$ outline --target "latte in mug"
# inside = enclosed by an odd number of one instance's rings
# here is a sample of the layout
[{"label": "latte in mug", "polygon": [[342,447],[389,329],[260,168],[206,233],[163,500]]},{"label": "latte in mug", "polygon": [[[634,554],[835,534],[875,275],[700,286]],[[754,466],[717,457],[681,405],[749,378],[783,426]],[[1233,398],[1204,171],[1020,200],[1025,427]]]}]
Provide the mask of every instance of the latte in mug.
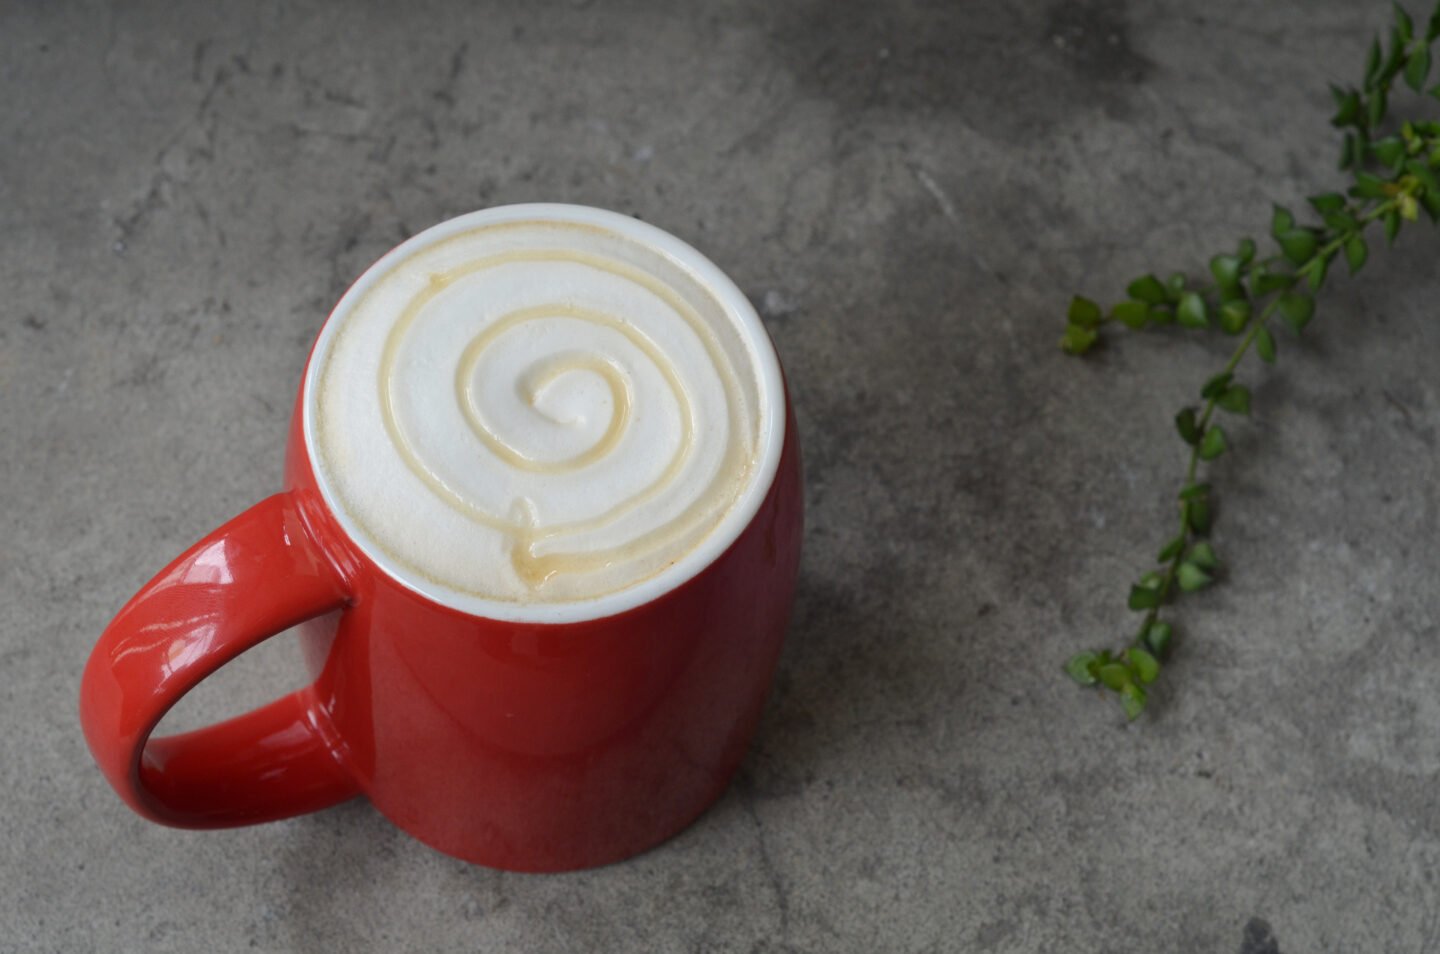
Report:
[{"label": "latte in mug", "polygon": [[317,344],[305,386],[304,414],[321,490],[347,531],[369,555],[405,584],[445,604],[499,618],[552,620],[628,590],[668,589],[712,560],[748,522],[779,453],[783,399],[777,361],[764,331],[738,289],[702,255],[666,233],[625,216],[580,207],[535,205],[500,208],[457,219],[420,234],[379,261],[343,298]]}]

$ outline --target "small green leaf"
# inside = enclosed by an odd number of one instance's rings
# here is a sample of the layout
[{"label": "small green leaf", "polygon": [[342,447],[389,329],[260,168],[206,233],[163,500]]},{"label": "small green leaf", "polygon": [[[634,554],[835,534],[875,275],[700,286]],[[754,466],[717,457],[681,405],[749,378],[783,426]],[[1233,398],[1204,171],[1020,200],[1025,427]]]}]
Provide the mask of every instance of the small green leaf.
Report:
[{"label": "small green leaf", "polygon": [[1178,495],[1179,499],[1183,501],[1188,501],[1203,498],[1209,494],[1212,486],[1208,483],[1196,483],[1194,484],[1189,484],[1180,491]]},{"label": "small green leaf", "polygon": [[1355,234],[1345,243],[1345,253],[1350,272],[1353,275],[1362,269],[1368,258],[1368,247],[1364,239],[1359,234]]},{"label": "small green leaf", "polygon": [[1206,570],[1212,570],[1218,566],[1218,560],[1211,544],[1205,541],[1199,541],[1190,549],[1185,561]]},{"label": "small green leaf", "polygon": [[1399,39],[1404,43],[1408,43],[1413,37],[1413,22],[1408,12],[1396,1],[1393,5]]},{"label": "small green leaf", "polygon": [[1169,541],[1160,551],[1157,557],[1157,562],[1166,563],[1173,559],[1179,554],[1185,543],[1185,538],[1182,536],[1178,536]]},{"label": "small green leaf", "polygon": [[1212,516],[1210,507],[1207,499],[1203,497],[1188,501],[1185,505],[1185,521],[1192,531],[1197,534],[1206,534],[1210,528]]},{"label": "small green leaf", "polygon": [[1393,209],[1384,215],[1384,229],[1387,240],[1389,244],[1393,245],[1399,233],[1402,224],[1402,220],[1400,211]]},{"label": "small green leaf", "polygon": [[1166,655],[1173,636],[1173,629],[1170,624],[1156,621],[1147,628],[1144,638],[1144,641],[1152,654],[1161,659]]},{"label": "small green leaf", "polygon": [[1278,236],[1277,239],[1286,258],[1293,264],[1298,266],[1309,260],[1315,253],[1317,246],[1317,237],[1312,230],[1300,228],[1287,231]]},{"label": "small green leaf", "polygon": [[1210,584],[1214,580],[1205,570],[1190,562],[1182,562],[1177,572],[1177,579],[1182,590],[1192,592],[1202,589]]},{"label": "small green leaf", "polygon": [[1125,301],[1114,305],[1111,310],[1111,317],[1133,328],[1143,327],[1149,317],[1150,307],[1147,303],[1140,301]]},{"label": "small green leaf", "polygon": [[1341,155],[1338,165],[1339,170],[1348,170],[1355,164],[1359,150],[1359,141],[1353,133],[1347,133],[1343,141]]},{"label": "small green leaf", "polygon": [[1326,227],[1332,231],[1341,233],[1354,231],[1360,229],[1360,223],[1347,209],[1323,216]]},{"label": "small green leaf", "polygon": [[1144,586],[1131,586],[1128,599],[1128,608],[1135,611],[1144,611],[1158,607],[1162,601],[1162,594],[1159,590]]},{"label": "small green leaf", "polygon": [[1099,664],[1099,656],[1095,652],[1087,651],[1072,656],[1065,665],[1065,672],[1077,683],[1084,686],[1095,685],[1098,680],[1095,672]]},{"label": "small green leaf", "polygon": [[1372,44],[1367,54],[1365,70],[1365,84],[1367,88],[1372,87],[1377,79],[1382,59],[1382,49],[1378,37],[1372,39]]},{"label": "small green leaf", "polygon": [[1271,230],[1273,236],[1278,239],[1281,235],[1294,229],[1295,222],[1292,213],[1284,207],[1277,204],[1273,206]]},{"label": "small green leaf", "polygon": [[1313,316],[1315,307],[1313,298],[1303,294],[1291,292],[1281,296],[1278,302],[1278,307],[1282,315],[1297,334],[1302,332]]},{"label": "small green leaf", "polygon": [[1217,255],[1211,259],[1210,266],[1211,272],[1222,291],[1238,289],[1240,273],[1242,262],[1238,257],[1227,255]]},{"label": "small green leaf", "polygon": [[1237,334],[1244,329],[1252,314],[1252,308],[1248,300],[1236,299],[1225,302],[1221,307],[1219,316],[1221,326],[1227,333]]},{"label": "small green leaf", "polygon": [[1406,156],[1406,145],[1399,137],[1387,137],[1371,144],[1371,149],[1378,161],[1384,165],[1393,169],[1398,168]]},{"label": "small green leaf", "polygon": [[1361,102],[1359,95],[1355,90],[1340,93],[1336,96],[1337,110],[1331,121],[1332,125],[1338,128],[1355,125],[1359,118]]},{"label": "small green leaf", "polygon": [[1425,37],[1425,42],[1429,44],[1440,38],[1440,5],[1438,5],[1429,22]]},{"label": "small green leaf", "polygon": [[1346,200],[1343,195],[1334,192],[1312,196],[1307,200],[1320,216],[1324,216],[1345,210]]},{"label": "small green leaf", "polygon": [[1245,238],[1240,241],[1237,250],[1237,256],[1244,265],[1250,264],[1253,260],[1257,250],[1255,242],[1249,238]]},{"label": "small green leaf", "polygon": [[1153,683],[1159,675],[1160,668],[1159,661],[1145,649],[1132,646],[1125,651],[1125,657],[1130,663],[1139,682],[1147,685]]},{"label": "small green leaf", "polygon": [[1322,286],[1328,273],[1329,264],[1333,253],[1325,255],[1318,255],[1308,261],[1299,269],[1297,274],[1307,279],[1307,284],[1311,292],[1317,292]]},{"label": "small green leaf", "polygon": [[1388,91],[1390,82],[1403,67],[1407,54],[1407,41],[1402,37],[1399,25],[1391,30],[1391,41],[1389,53],[1380,71],[1380,82],[1377,89],[1381,92]]},{"label": "small green leaf", "polygon": [[1069,307],[1067,316],[1069,324],[1091,329],[1098,327],[1103,320],[1101,310],[1098,304],[1091,300],[1078,295],[1073,297]]},{"label": "small green leaf", "polygon": [[1202,387],[1201,396],[1205,399],[1215,398],[1224,393],[1233,378],[1233,372],[1223,372],[1210,378]]},{"label": "small green leaf", "polygon": [[1143,713],[1147,700],[1147,694],[1141,686],[1133,682],[1127,682],[1120,691],[1122,706],[1128,720],[1133,721]]},{"label": "small green leaf", "polygon": [[1062,350],[1069,354],[1078,356],[1086,354],[1094,346],[1098,339],[1098,332],[1075,324],[1070,324],[1060,340],[1060,346]]},{"label": "small green leaf", "polygon": [[1245,385],[1236,384],[1229,387],[1217,400],[1217,405],[1228,412],[1241,415],[1249,415],[1251,408],[1251,393]]},{"label": "small green leaf", "polygon": [[1194,292],[1188,292],[1182,295],[1176,311],[1177,320],[1182,326],[1197,328],[1209,327],[1208,310],[1202,297]]},{"label": "small green leaf", "polygon": [[1226,438],[1223,430],[1220,426],[1215,425],[1207,429],[1200,443],[1199,456],[1201,460],[1210,461],[1220,456],[1227,448]]},{"label": "small green leaf", "polygon": [[1385,180],[1366,172],[1359,171],[1355,173],[1355,185],[1349,190],[1351,195],[1360,198],[1385,198],[1387,194],[1387,184]]},{"label": "small green leaf", "polygon": [[1277,349],[1273,336],[1267,328],[1262,327],[1257,330],[1254,342],[1257,353],[1261,359],[1267,363],[1275,363],[1277,355]]},{"label": "small green leaf", "polygon": [[1440,191],[1434,192],[1427,191],[1422,197],[1421,201],[1430,217],[1434,221],[1440,222]]},{"label": "small green leaf", "polygon": [[1150,323],[1163,325],[1172,323],[1175,317],[1173,311],[1167,306],[1152,306],[1147,313],[1147,318]]},{"label": "small green leaf", "polygon": [[1378,129],[1384,122],[1388,106],[1388,96],[1384,87],[1380,86],[1374,89],[1367,104],[1367,120],[1370,129]]},{"label": "small green leaf", "polygon": [[1097,668],[1096,675],[1100,682],[1109,688],[1116,691],[1122,691],[1124,687],[1131,684],[1129,669],[1125,665],[1118,663],[1108,663]]},{"label": "small green leaf", "polygon": [[1200,442],[1201,434],[1198,426],[1196,409],[1192,407],[1186,407],[1176,415],[1175,422],[1177,430],[1182,438],[1187,444],[1194,445]]},{"label": "small green leaf", "polygon": [[1422,91],[1429,74],[1431,66],[1431,56],[1429,48],[1425,46],[1421,46],[1412,53],[1408,61],[1405,71],[1405,80],[1412,90],[1418,93]]},{"label": "small green leaf", "polygon": [[1187,281],[1187,276],[1181,272],[1176,272],[1167,277],[1166,283],[1166,287],[1170,303],[1177,302],[1186,287]]},{"label": "small green leaf", "polygon": [[1417,159],[1411,159],[1406,164],[1406,171],[1417,179],[1424,188],[1427,194],[1440,193],[1440,178],[1437,178],[1436,172],[1428,164]]},{"label": "small green leaf", "polygon": [[1263,297],[1277,291],[1292,287],[1298,279],[1295,275],[1283,272],[1274,271],[1261,265],[1256,267],[1251,273],[1251,284],[1253,294],[1257,297]]},{"label": "small green leaf", "polygon": [[1400,216],[1403,220],[1412,222],[1418,220],[1419,208],[1419,204],[1413,195],[1405,194],[1398,197],[1398,208]]},{"label": "small green leaf", "polygon": [[1148,274],[1131,282],[1127,287],[1127,293],[1131,299],[1145,302],[1149,304],[1158,304],[1165,303],[1168,299],[1165,287],[1154,275]]}]

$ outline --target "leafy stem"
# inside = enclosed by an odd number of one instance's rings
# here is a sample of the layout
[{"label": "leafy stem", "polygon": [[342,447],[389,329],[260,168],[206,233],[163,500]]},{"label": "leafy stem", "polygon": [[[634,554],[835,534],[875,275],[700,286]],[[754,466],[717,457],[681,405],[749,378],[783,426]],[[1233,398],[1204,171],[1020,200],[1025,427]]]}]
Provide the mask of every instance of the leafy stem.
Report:
[{"label": "leafy stem", "polygon": [[[1182,497],[1179,504],[1180,518],[1178,537],[1182,543],[1168,563],[1159,589],[1162,594],[1169,594],[1182,564],[1183,554],[1192,537],[1192,516],[1189,511],[1190,500]],[[1263,329],[1278,305],[1277,299],[1271,302],[1253,322],[1221,372],[1222,376],[1232,375],[1256,339],[1257,334]],[[1184,488],[1194,488],[1203,446],[1198,442],[1191,447],[1184,483]],[[1207,399],[1196,423],[1197,429],[1203,433],[1207,430],[1221,395],[1215,393]],[[1157,619],[1159,610],[1158,605],[1147,610],[1133,643],[1143,645],[1144,637]]]},{"label": "leafy stem", "polygon": [[1190,448],[1184,483],[1178,495],[1179,531],[1158,551],[1157,566],[1131,585],[1128,606],[1143,615],[1137,632],[1120,651],[1087,651],[1074,655],[1064,668],[1075,681],[1115,691],[1130,719],[1141,714],[1171,643],[1174,627],[1160,618],[1162,609],[1179,591],[1192,592],[1211,586],[1220,563],[1208,538],[1212,520],[1211,485],[1198,482],[1200,467],[1227,452],[1228,440],[1215,412],[1249,415],[1252,394],[1234,376],[1251,350],[1267,363],[1275,363],[1278,347],[1269,323],[1277,314],[1298,334],[1309,324],[1332,263],[1342,255],[1352,275],[1365,266],[1371,251],[1363,233],[1378,221],[1392,245],[1405,223],[1416,221],[1421,211],[1440,223],[1440,122],[1415,116],[1397,123],[1389,114],[1390,96],[1399,83],[1440,100],[1440,87],[1424,90],[1431,68],[1431,46],[1440,36],[1439,2],[1424,31],[1418,31],[1412,18],[1397,4],[1388,50],[1378,39],[1370,46],[1360,87],[1332,87],[1337,109],[1331,124],[1344,131],[1339,167],[1353,177],[1347,191],[1319,194],[1307,200],[1321,223],[1303,226],[1284,206],[1273,207],[1270,232],[1278,251],[1258,259],[1256,242],[1244,238],[1233,251],[1210,259],[1208,281],[1198,282],[1179,272],[1164,281],[1147,273],[1126,286],[1127,297],[1107,310],[1083,296],[1072,299],[1061,347],[1070,354],[1084,355],[1100,342],[1103,327],[1116,323],[1135,329],[1173,324],[1198,330],[1218,326],[1239,339],[1227,363],[1202,386],[1199,404],[1186,406],[1174,417],[1178,433]]}]

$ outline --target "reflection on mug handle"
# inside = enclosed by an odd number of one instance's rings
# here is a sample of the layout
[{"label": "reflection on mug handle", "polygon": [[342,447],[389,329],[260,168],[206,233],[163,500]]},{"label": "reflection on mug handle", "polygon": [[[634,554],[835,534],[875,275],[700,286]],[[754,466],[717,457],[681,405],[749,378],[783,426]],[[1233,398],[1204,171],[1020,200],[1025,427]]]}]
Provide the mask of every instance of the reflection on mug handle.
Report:
[{"label": "reflection on mug handle", "polygon": [[111,785],[134,810],[153,821],[184,828],[219,828],[258,823],[318,810],[358,794],[357,786],[340,765],[328,714],[311,685],[244,715],[189,733],[149,739],[160,719],[186,692],[235,656],[291,626],[347,604],[349,596],[343,579],[309,534],[290,492],[264,499],[193,546],[138,592],[108,626],[92,653],[82,677],[80,715],[88,745]]}]

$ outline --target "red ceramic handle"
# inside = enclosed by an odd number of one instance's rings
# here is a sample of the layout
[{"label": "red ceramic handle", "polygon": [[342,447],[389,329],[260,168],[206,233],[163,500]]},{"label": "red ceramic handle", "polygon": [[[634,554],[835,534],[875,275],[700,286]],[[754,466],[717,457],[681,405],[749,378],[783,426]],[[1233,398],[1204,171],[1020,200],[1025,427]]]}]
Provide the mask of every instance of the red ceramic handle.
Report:
[{"label": "red ceramic handle", "polygon": [[353,796],[358,789],[339,764],[330,718],[309,686],[257,710],[213,726],[184,734],[149,739],[160,718],[188,691],[231,658],[288,627],[345,604],[348,597],[343,580],[312,539],[289,493],[269,497],[200,541],[147,584],[118,614],[95,646],[82,678],[80,718],[90,749],[110,783],[133,809],[156,822],[187,828],[216,828],[258,823],[316,810]]}]

